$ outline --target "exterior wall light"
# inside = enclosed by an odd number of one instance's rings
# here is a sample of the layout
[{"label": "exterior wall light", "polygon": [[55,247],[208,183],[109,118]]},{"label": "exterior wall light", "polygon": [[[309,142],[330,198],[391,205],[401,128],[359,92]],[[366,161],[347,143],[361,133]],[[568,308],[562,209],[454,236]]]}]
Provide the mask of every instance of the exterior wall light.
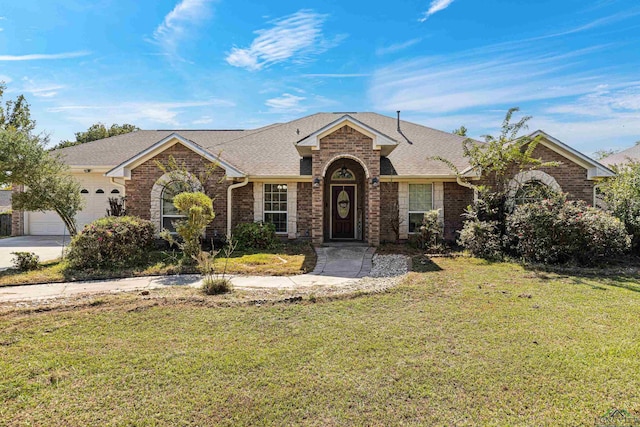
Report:
[{"label": "exterior wall light", "polygon": [[374,188],[379,186],[379,178],[377,177],[373,177],[371,181],[371,183]]},{"label": "exterior wall light", "polygon": [[320,182],[321,182],[320,178],[316,177],[317,178],[314,178],[313,182],[313,186],[314,188],[318,188],[320,186]]}]

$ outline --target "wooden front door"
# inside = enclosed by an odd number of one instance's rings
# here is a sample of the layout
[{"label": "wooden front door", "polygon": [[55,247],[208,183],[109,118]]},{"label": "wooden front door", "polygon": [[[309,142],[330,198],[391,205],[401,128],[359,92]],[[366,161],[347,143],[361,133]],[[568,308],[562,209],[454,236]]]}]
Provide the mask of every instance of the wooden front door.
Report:
[{"label": "wooden front door", "polygon": [[331,185],[331,219],[332,223],[331,234],[332,239],[355,239],[355,218],[356,204],[355,185]]}]

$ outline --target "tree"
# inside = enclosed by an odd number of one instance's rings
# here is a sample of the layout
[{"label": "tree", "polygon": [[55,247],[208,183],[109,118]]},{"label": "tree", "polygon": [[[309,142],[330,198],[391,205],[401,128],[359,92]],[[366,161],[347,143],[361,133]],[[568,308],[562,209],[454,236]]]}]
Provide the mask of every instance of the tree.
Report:
[{"label": "tree", "polygon": [[627,232],[631,234],[633,247],[637,252],[640,248],[640,162],[635,161],[616,168],[616,175],[610,178],[598,187],[603,195],[606,207],[611,213],[622,221],[625,225]]},{"label": "tree", "polygon": [[4,83],[0,83],[0,187],[12,185],[23,186],[24,192],[13,194],[12,205],[14,209],[33,211],[42,211],[53,210],[59,215],[72,235],[76,234],[75,214],[83,207],[79,184],[68,172],[68,167],[57,157],[51,155],[45,147],[48,141],[47,136],[34,135],[35,121],[31,119],[29,105],[24,95],[19,95],[15,101],[8,100],[3,109],[1,100],[5,87]]},{"label": "tree", "polygon": [[15,101],[11,100],[7,100],[4,108],[2,105],[2,99],[6,86],[4,82],[0,82],[0,130],[6,130],[11,129],[27,133],[31,133],[35,129],[36,123],[30,116],[30,108],[28,103],[23,95],[19,95]]},{"label": "tree", "polygon": [[502,124],[500,134],[496,136],[487,135],[483,136],[485,142],[481,143],[469,138],[463,141],[463,153],[467,160],[471,171],[475,171],[475,175],[482,175],[481,184],[463,175],[450,160],[440,157],[432,158],[441,161],[448,165],[458,176],[458,181],[471,188],[478,194],[477,202],[464,214],[468,219],[460,236],[467,235],[466,241],[476,237],[479,231],[500,243],[506,231],[506,218],[513,208],[513,204],[509,203],[508,184],[514,174],[520,171],[557,165],[557,162],[545,162],[541,159],[533,157],[533,152],[539,143],[540,137],[532,138],[528,136],[519,136],[520,131],[527,129],[527,122],[532,118],[526,115],[515,123],[511,122],[514,113],[518,112],[519,108],[515,107],[508,110]]},{"label": "tree", "polygon": [[461,136],[467,136],[467,128],[463,125],[458,128],[452,131],[452,133]]},{"label": "tree", "polygon": [[59,143],[54,149],[57,149],[69,147],[97,140],[132,132],[139,130],[137,126],[129,124],[124,124],[120,125],[116,124],[112,124],[110,128],[108,128],[102,123],[96,123],[89,127],[87,131],[75,133],[75,141],[66,140]]},{"label": "tree", "polygon": [[601,160],[618,152],[618,150],[610,149],[602,149],[594,152],[594,156],[596,160]]},{"label": "tree", "polygon": [[0,130],[0,170],[2,174],[0,178],[0,184],[11,184],[24,186],[24,191],[13,194],[12,203],[13,209],[32,211],[55,211],[61,218],[71,235],[75,235],[77,231],[75,216],[82,209],[83,201],[80,192],[80,185],[68,172],[68,167],[56,157],[51,155],[45,148],[46,140],[39,137],[15,130]]}]

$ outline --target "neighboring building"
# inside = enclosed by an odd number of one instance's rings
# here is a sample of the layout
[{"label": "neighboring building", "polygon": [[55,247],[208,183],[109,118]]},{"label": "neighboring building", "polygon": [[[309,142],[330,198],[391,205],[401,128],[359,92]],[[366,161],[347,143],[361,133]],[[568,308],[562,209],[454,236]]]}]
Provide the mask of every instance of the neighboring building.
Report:
[{"label": "neighboring building", "polygon": [[0,189],[0,213],[6,212],[10,210],[11,210],[11,197],[12,191],[10,190],[4,190]]},{"label": "neighboring building", "polygon": [[640,143],[625,150],[611,155],[599,161],[607,167],[611,167],[615,165],[619,165],[633,161],[640,161]]},{"label": "neighboring building", "polygon": [[[208,181],[196,184],[214,199],[216,217],[208,230],[209,235],[224,234],[240,223],[250,221],[267,221],[275,224],[278,234],[289,239],[309,239],[316,245],[330,240],[361,241],[374,245],[395,239],[392,223],[400,217],[400,239],[407,239],[417,228],[425,211],[439,208],[446,235],[450,240],[460,228],[464,209],[473,202],[473,191],[457,182],[455,174],[444,163],[431,159],[438,156],[448,159],[461,171],[469,168],[462,147],[463,137],[373,113],[319,113],[288,122],[250,130],[163,130],[134,132],[59,150],[81,184],[87,201],[85,210],[78,217],[79,227],[105,214],[109,196],[126,196],[129,213],[152,221],[158,229],[171,226],[177,215],[170,202],[175,186],[157,165],[157,161],[166,164],[170,156],[185,165],[194,178],[200,175],[207,163],[218,162],[220,167]],[[544,160],[562,162],[561,166],[527,172],[515,177],[513,189],[532,181],[568,192],[571,197],[593,204],[595,181],[613,174],[609,169],[539,130],[542,140],[533,155]],[[54,213],[14,213],[14,234],[61,234],[65,228]]]}]

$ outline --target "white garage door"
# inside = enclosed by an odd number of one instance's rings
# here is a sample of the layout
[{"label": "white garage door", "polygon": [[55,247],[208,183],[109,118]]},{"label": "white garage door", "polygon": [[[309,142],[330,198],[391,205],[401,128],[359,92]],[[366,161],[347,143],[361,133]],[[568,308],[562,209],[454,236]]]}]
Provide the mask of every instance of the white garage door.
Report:
[{"label": "white garage door", "polygon": [[[84,208],[76,217],[77,226],[79,231],[87,224],[99,218],[106,216],[106,212],[109,207],[108,200],[111,197],[117,197],[124,196],[122,188],[111,183],[109,179],[99,174],[83,174],[81,175],[75,175],[81,185],[84,202]],[[26,213],[25,224],[25,234],[36,235],[56,235],[69,234],[64,226],[62,221],[55,212],[48,211],[46,212],[30,212]]]}]

